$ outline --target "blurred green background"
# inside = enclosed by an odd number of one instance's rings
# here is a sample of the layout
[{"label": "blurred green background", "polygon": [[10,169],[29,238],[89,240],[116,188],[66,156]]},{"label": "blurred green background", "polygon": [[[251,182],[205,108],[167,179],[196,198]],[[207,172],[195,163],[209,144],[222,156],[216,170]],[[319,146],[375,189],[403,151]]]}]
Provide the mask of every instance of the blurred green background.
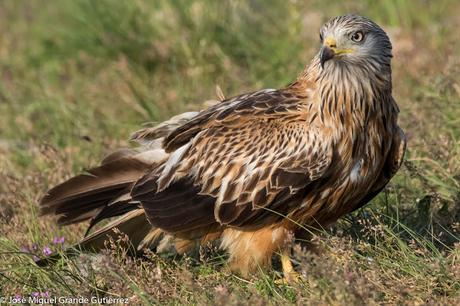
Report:
[{"label": "blurred green background", "polygon": [[[58,230],[49,220],[37,219],[37,201],[47,188],[82,170],[96,164],[104,154],[118,147],[130,145],[125,139],[145,122],[158,122],[183,111],[199,109],[204,101],[216,98],[215,87],[220,86],[227,97],[256,89],[281,87],[294,80],[319,49],[318,30],[323,23],[334,16],[349,13],[362,14],[379,23],[389,34],[394,46],[393,73],[394,95],[401,109],[400,122],[409,139],[407,161],[387,189],[364,210],[344,219],[346,232],[365,240],[356,219],[371,211],[387,216],[382,222],[388,232],[382,237],[369,240],[383,250],[395,243],[403,245],[416,235],[430,241],[426,257],[441,262],[447,258],[440,250],[452,251],[459,242],[460,222],[460,2],[452,0],[381,1],[255,0],[244,1],[178,0],[134,1],[94,0],[29,1],[1,0],[0,7],[0,217],[8,221],[0,226],[0,240],[3,248],[18,249],[21,244],[48,241],[56,234],[65,234],[69,242],[79,240],[84,226]],[[411,260],[396,262],[411,276],[419,279],[420,286],[408,284],[425,302],[430,293],[424,293],[423,281],[430,275],[438,273],[445,283],[441,284],[441,295],[456,293],[460,285],[446,275],[455,265],[447,262],[442,273],[420,263],[417,253],[406,257],[411,248],[388,251],[384,257],[394,253]],[[381,301],[395,301],[396,292],[386,292]],[[395,281],[406,272],[394,270]],[[16,260],[0,257],[7,266]],[[35,284],[49,284],[50,280],[35,280]],[[381,256],[376,250],[368,256]]]}]

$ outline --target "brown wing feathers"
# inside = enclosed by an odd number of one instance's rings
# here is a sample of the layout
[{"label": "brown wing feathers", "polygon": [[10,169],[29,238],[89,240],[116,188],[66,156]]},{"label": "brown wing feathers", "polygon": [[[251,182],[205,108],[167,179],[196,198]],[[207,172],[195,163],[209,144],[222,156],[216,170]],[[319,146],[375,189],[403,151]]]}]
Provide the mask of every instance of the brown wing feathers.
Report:
[{"label": "brown wing feathers", "polygon": [[193,181],[188,177],[184,177],[173,183],[163,191],[157,192],[154,185],[154,180],[150,180],[136,184],[132,192],[133,199],[141,202],[150,221],[154,226],[161,228],[168,232],[178,232],[194,230],[216,223],[213,212],[215,199],[209,196],[199,194],[200,188],[192,184]]},{"label": "brown wing feathers", "polygon": [[[321,146],[300,121],[305,120],[301,108],[301,100],[289,94],[284,94],[279,91],[269,90],[241,96],[221,103],[203,112],[165,138],[165,147],[176,150],[163,167],[155,169],[134,185],[131,194],[134,200],[141,202],[151,223],[172,232],[187,230],[201,225],[205,226],[217,222],[224,225],[255,226],[249,221],[258,219],[260,227],[282,217],[269,210],[282,208],[281,213],[287,213],[286,206],[277,203],[285,203],[297,192],[322,175],[329,165],[331,157],[325,146]],[[312,155],[307,155],[309,145]],[[277,120],[280,116],[285,120]]]},{"label": "brown wing feathers", "polygon": [[165,138],[164,146],[173,152],[165,160],[154,166],[128,151],[119,152],[105,159],[103,164],[50,190],[41,202],[43,214],[55,214],[60,216],[58,222],[63,225],[78,222],[91,218],[90,228],[102,219],[125,214],[142,206],[151,224],[167,232],[175,233],[193,230],[202,230],[217,223],[242,227],[262,226],[282,217],[301,199],[296,195],[324,173],[329,165],[331,157],[325,145],[318,142],[319,136],[304,127],[305,111],[302,104],[302,98],[285,91],[264,90],[224,101],[196,115]]}]

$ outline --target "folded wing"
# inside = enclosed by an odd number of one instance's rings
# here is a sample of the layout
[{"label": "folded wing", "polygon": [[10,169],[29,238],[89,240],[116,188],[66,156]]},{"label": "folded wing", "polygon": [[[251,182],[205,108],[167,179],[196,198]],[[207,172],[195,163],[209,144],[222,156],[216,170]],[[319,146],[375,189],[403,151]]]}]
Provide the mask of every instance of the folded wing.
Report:
[{"label": "folded wing", "polygon": [[304,196],[308,186],[326,174],[332,160],[332,152],[328,140],[321,136],[321,131],[309,126],[306,120],[308,109],[305,103],[305,97],[299,97],[289,92],[278,90],[265,90],[237,97],[221,103],[201,113],[166,137],[164,147],[172,153],[166,163],[146,175],[134,185],[131,194],[133,199],[141,202],[151,223],[167,231],[174,232],[181,232],[217,224],[248,228],[267,225],[287,215],[298,205]]}]

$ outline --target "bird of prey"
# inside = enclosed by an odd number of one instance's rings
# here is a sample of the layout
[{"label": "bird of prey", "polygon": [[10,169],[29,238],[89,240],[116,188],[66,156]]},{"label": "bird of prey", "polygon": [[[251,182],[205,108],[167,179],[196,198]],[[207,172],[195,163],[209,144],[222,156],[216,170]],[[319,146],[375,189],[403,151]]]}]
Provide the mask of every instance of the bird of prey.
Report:
[{"label": "bird of prey", "polygon": [[100,165],[53,188],[41,199],[41,213],[58,215],[58,223],[62,225],[91,220],[90,227],[104,219],[118,217],[86,237],[78,246],[85,250],[99,250],[115,228],[127,234],[136,250],[149,247],[159,251],[171,247],[182,254],[206,242],[217,241],[229,253],[229,268],[244,275],[270,265],[273,253],[281,253],[284,274],[294,271],[288,257],[292,239],[302,226],[324,227],[346,214],[363,206],[379,193],[396,173],[402,162],[406,145],[404,133],[397,123],[399,109],[392,95],[392,81],[391,70],[392,46],[388,37],[381,27],[367,18],[355,15],[344,15],[332,19],[320,28],[321,49],[294,82],[280,89],[265,89],[225,99],[201,111],[182,114],[154,128],[148,128],[134,134],[133,138],[144,145],[139,150],[121,150],[105,158]]}]

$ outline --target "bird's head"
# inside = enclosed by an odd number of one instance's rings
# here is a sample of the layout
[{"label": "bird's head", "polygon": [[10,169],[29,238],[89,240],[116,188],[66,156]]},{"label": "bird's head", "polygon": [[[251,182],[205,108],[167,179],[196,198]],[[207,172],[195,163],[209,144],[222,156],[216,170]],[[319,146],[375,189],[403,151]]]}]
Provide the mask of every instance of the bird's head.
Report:
[{"label": "bird's head", "polygon": [[[392,54],[391,52],[392,48],[391,43],[386,33],[375,23],[367,18],[356,15],[345,15],[336,17],[332,19],[322,26],[320,33],[321,49],[319,53],[319,58],[321,66],[323,70],[331,69],[346,64],[368,68],[377,69],[389,69]],[[377,73],[384,71],[373,71]]]}]

